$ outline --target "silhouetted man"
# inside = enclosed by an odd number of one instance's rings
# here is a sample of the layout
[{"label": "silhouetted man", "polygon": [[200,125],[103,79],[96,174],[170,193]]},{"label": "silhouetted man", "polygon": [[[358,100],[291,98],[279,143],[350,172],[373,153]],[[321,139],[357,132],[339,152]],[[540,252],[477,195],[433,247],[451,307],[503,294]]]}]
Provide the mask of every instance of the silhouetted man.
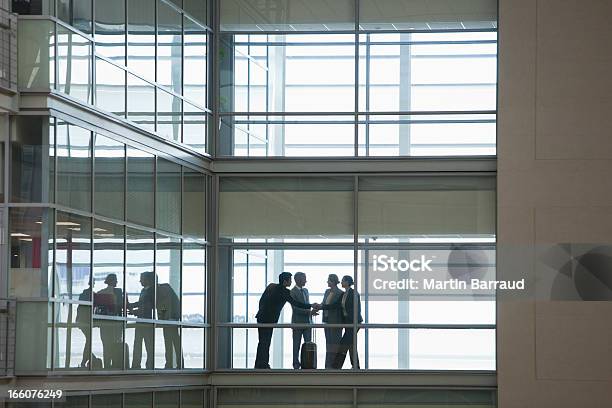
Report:
[{"label": "silhouetted man", "polygon": [[[138,302],[128,303],[128,308],[130,313],[141,319],[153,319],[155,282],[155,274],[152,272],[143,272],[140,276],[140,282],[143,288],[141,291]],[[153,326],[148,324],[137,324],[135,329],[133,350],[132,369],[140,369],[142,356],[142,344],[144,340],[147,356],[145,365],[146,369],[154,369],[153,335],[154,336]]]},{"label": "silhouetted man", "polygon": [[[288,288],[291,284],[292,273],[284,272],[279,275],[279,284],[272,283],[267,286],[259,301],[259,310],[256,317],[258,323],[277,323],[284,305],[288,302],[293,306],[304,309],[309,309],[313,306],[308,303],[302,303],[293,299]],[[273,332],[273,328],[258,328],[258,335],[259,339],[255,364],[255,369],[269,369],[269,349],[271,342]]]},{"label": "silhouetted man", "polygon": [[[293,342],[293,369],[300,369],[300,361],[299,357],[301,342],[303,337],[304,342],[310,342],[312,337],[312,330],[308,327],[292,328]],[[309,291],[305,288],[306,280],[306,274],[302,272],[297,272],[294,276],[295,285],[290,292],[293,299],[299,302],[307,304],[309,303]],[[291,323],[312,323],[312,315],[316,314],[316,312],[309,309],[300,308],[292,305],[292,314]]]}]

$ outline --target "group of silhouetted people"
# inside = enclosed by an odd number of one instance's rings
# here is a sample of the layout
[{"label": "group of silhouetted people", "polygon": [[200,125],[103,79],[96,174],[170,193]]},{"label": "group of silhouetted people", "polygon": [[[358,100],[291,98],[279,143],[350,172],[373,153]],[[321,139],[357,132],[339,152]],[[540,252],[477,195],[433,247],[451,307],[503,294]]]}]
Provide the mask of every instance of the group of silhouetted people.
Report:
[{"label": "group of silhouetted people", "polygon": [[[340,282],[338,276],[332,273],[328,277],[327,284],[328,288],[325,292],[321,303],[310,303],[309,292],[305,287],[306,281],[306,274],[302,272],[297,272],[294,277],[295,285],[291,290],[287,289],[291,286],[292,274],[288,272],[284,272],[279,275],[278,283],[272,283],[267,286],[259,301],[259,310],[256,317],[258,323],[277,323],[284,305],[289,302],[292,307],[292,316],[291,323],[302,324],[312,324],[312,316],[318,315],[319,311],[323,311],[323,323],[332,324],[353,324],[356,317],[358,323],[362,323],[359,295],[353,287],[353,278],[347,274]],[[353,347],[354,328],[330,327],[324,329],[326,341],[326,348],[325,369],[342,369],[348,352],[353,368],[360,368],[357,354]],[[259,339],[255,364],[255,369],[269,369],[269,352],[273,331],[272,327],[258,327]],[[312,338],[312,329],[308,327],[292,328],[293,340],[293,369],[300,369],[300,346],[302,342],[310,342]],[[338,288],[339,282],[344,290]]]},{"label": "group of silhouetted people", "polygon": [[[123,340],[123,325],[121,321],[98,319],[94,323],[99,328],[102,345],[103,361],[92,354],[90,362],[91,338],[87,325],[89,317],[85,310],[86,306],[80,305],[77,309],[76,324],[83,331],[86,341],[81,366],[102,369],[123,369],[123,355],[129,362],[129,348]],[[126,302],[126,308],[128,313],[140,319],[155,319],[154,312],[157,308],[157,319],[175,321],[180,320],[180,300],[173,288],[168,283],[156,284],[156,276],[154,272],[144,272],[139,275],[142,288],[137,302]],[[108,286],[93,294],[94,315],[122,316],[124,311],[124,294],[122,290],[116,287],[118,282],[116,274],[108,274],[103,282]],[[141,369],[143,341],[147,356],[145,364],[145,369],[154,369],[154,327],[150,324],[140,324],[136,323],[134,333],[134,339],[131,369]],[[165,368],[178,368],[181,360],[179,327],[175,325],[165,325],[163,329],[165,352]],[[90,286],[81,293],[79,300],[87,301],[91,299],[92,290]]]}]

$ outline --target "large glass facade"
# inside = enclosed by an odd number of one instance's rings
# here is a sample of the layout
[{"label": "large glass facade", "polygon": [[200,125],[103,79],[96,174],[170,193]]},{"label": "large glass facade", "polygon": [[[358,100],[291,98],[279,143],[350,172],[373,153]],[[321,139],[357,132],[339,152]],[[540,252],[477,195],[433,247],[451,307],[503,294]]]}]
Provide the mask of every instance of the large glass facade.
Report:
[{"label": "large glass facade", "polygon": [[[208,22],[206,2],[186,1],[183,10],[180,3],[164,0],[58,0],[55,8],[53,2],[43,9],[16,7],[22,14],[47,14],[58,17],[52,20],[35,20],[24,18],[19,25],[20,52],[19,86],[24,90],[54,89],[71,96],[80,102],[94,105],[104,111],[126,119],[147,131],[188,146],[198,153],[207,153],[207,125],[212,114],[209,104],[209,92],[207,87],[209,72],[208,47],[211,30]],[[183,115],[188,116],[189,126],[183,126]]]},{"label": "large glass facade", "polygon": [[[378,286],[380,259],[431,260],[431,276],[443,279],[495,278],[496,202],[495,174],[484,171],[455,173],[436,168],[437,158],[462,156],[465,161],[496,155],[497,85],[497,5],[490,0],[428,1],[428,6],[401,0],[274,0],[263,2],[232,0],[216,2],[185,0],[57,0],[44,2],[47,17],[20,19],[20,86],[24,92],[58,92],[114,124],[107,129],[68,114],[16,115],[0,153],[8,158],[5,197],[9,250],[7,294],[20,300],[18,311],[31,325],[18,320],[17,337],[29,339],[17,345],[16,370],[25,373],[55,371],[136,374],[242,370],[254,368],[262,329],[271,331],[270,368],[289,370],[296,367],[296,332],[318,344],[318,369],[474,371],[495,371],[496,292],[446,291],[431,287],[406,290]],[[212,401],[221,406],[380,406],[380,401],[407,406],[437,405],[496,406],[491,390],[452,391],[327,388],[316,395],[303,390],[237,389],[219,387],[214,396],[195,386],[189,389],[72,396],[63,404],[87,407],[203,407]],[[305,273],[309,300],[329,306],[334,295],[343,306],[315,313],[310,321],[298,322],[289,304],[281,311],[279,321],[263,327],[256,318],[261,295],[284,271]],[[362,163],[373,157],[421,157],[429,163],[426,171],[350,168],[352,161]],[[316,168],[283,173],[279,163],[290,157],[323,158],[329,172]],[[199,152],[219,159],[228,173],[204,173]],[[411,269],[392,272],[395,280],[410,280],[419,274]],[[250,173],[250,164],[272,167]],[[341,348],[347,357],[338,365],[335,360]],[[232,175],[232,163],[248,164]],[[349,295],[354,306],[351,317],[346,310]]]},{"label": "large glass facade", "polygon": [[[216,303],[221,337],[218,368],[250,368],[254,366],[259,326],[256,319],[261,295],[270,283],[276,283],[280,272],[305,272],[311,302],[324,303],[330,275],[353,278],[355,291],[351,292],[360,304],[361,321],[314,319],[314,337],[319,345],[318,366],[331,368],[325,359],[336,343],[330,342],[330,330],[348,333],[357,347],[351,349],[360,362],[352,368],[392,369],[495,370],[495,291],[483,293],[445,291],[434,288],[415,290],[382,290],[377,285],[377,278],[391,279],[376,269],[376,257],[403,259],[431,259],[431,279],[479,277],[495,279],[495,178],[488,176],[440,176],[272,177],[221,178],[219,202],[220,211],[219,228],[220,234],[218,292],[231,294]],[[278,327],[272,340],[270,363],[273,368],[292,368],[292,338],[297,327],[285,325],[294,322],[295,311],[286,306],[281,314]],[[407,271],[391,275],[396,280],[418,278],[419,273]],[[445,343],[447,338],[454,338],[457,342]],[[351,368],[347,358],[343,368]],[[472,349],[465,349],[466,341]]]},{"label": "large glass facade", "polygon": [[[19,176],[11,183],[11,200],[20,205],[10,209],[8,216],[11,240],[10,295],[49,309],[49,318],[40,324],[49,330],[48,334],[25,342],[23,346],[49,350],[34,356],[38,361],[20,363],[17,370],[39,369],[97,371],[142,369],[204,370],[206,332],[208,327],[206,312],[206,211],[208,176],[200,171],[186,167],[167,156],[163,159],[157,155],[127,144],[111,134],[100,134],[73,123],[55,118],[31,116],[27,122],[17,118],[14,128],[18,134],[12,147],[11,165]],[[23,337],[29,328],[25,325],[16,335]],[[191,218],[184,224],[183,215]],[[17,344],[18,353],[25,353]]]}]

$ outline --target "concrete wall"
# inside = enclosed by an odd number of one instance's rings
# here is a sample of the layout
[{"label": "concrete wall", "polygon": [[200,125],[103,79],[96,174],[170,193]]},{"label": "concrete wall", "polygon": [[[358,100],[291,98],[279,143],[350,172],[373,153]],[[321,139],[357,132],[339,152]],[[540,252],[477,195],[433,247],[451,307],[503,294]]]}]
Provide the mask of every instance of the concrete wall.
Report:
[{"label": "concrete wall", "polygon": [[498,276],[505,278],[527,277],[529,290],[521,296],[500,294],[498,309],[498,376],[500,408],[529,407],[583,407],[592,408],[612,406],[612,301],[586,301],[582,299],[604,300],[610,296],[611,263],[607,264],[602,276],[592,281],[601,286],[602,294],[590,297],[585,295],[581,253],[602,245],[612,244],[612,0],[500,0],[499,25],[498,226]]}]

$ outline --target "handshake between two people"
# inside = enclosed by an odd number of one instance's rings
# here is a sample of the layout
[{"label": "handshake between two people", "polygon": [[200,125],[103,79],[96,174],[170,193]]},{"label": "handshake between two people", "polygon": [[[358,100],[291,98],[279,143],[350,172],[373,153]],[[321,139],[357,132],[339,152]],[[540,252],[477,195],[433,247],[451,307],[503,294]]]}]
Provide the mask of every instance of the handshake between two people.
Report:
[{"label": "handshake between two people", "polygon": [[310,311],[311,316],[318,316],[319,314],[319,312],[322,308],[321,304],[317,303],[313,303],[311,304],[312,308],[311,313]]}]

